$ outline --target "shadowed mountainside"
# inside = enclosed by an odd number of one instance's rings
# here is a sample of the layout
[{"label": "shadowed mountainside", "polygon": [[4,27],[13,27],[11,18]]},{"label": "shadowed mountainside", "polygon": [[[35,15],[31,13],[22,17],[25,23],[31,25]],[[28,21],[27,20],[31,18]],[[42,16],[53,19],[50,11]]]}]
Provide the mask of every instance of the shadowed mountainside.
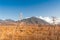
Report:
[{"label": "shadowed mountainside", "polygon": [[16,25],[18,23],[25,22],[27,24],[39,24],[43,25],[41,24],[46,25],[46,24],[49,25],[49,23],[44,20],[41,19],[36,17],[32,17],[30,18],[24,19],[17,21],[16,21],[9,19],[4,20],[0,20],[0,24],[5,25]]},{"label": "shadowed mountainside", "polygon": [[36,17],[29,17],[31,18],[24,19],[19,22],[24,22],[28,24],[45,24],[49,25],[49,23],[44,20],[41,19]]}]

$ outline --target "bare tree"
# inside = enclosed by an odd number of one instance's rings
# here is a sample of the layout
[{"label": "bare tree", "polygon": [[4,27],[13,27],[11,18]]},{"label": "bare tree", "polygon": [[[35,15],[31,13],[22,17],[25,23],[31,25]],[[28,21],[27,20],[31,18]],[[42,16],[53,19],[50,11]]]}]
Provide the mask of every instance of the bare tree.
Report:
[{"label": "bare tree", "polygon": [[19,18],[21,21],[23,19],[23,15],[24,14],[20,13]]},{"label": "bare tree", "polygon": [[23,18],[22,13],[20,13],[19,18],[17,22],[17,27],[21,26],[20,25],[20,22]]},{"label": "bare tree", "polygon": [[15,38],[14,33],[17,32],[18,32],[18,28],[20,27],[20,21],[21,21],[23,17],[22,18],[22,13],[20,13],[18,18],[19,18],[17,22],[17,26],[14,31],[13,34],[12,40],[13,40],[14,36]]},{"label": "bare tree", "polygon": [[56,19],[57,21],[56,17],[52,16],[52,22],[54,26],[56,23]]}]

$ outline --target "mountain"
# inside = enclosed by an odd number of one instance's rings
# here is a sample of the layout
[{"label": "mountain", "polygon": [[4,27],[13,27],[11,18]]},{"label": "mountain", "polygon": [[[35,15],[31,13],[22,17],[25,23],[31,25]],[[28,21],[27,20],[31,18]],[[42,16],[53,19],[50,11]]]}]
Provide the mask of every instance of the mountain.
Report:
[{"label": "mountain", "polygon": [[15,21],[11,19],[7,19],[3,21],[10,22],[15,22]]},{"label": "mountain", "polygon": [[4,21],[0,19],[0,26]]},{"label": "mountain", "polygon": [[16,25],[17,23],[18,22],[22,23],[21,22],[28,24],[49,24],[49,23],[42,19],[35,17],[31,17],[29,18],[20,20],[20,21],[16,21],[9,19],[4,20],[0,20],[0,24],[5,25]]},{"label": "mountain", "polygon": [[2,20],[0,18],[0,25],[12,25],[16,24],[16,21],[10,19]]},{"label": "mountain", "polygon": [[19,22],[24,22],[28,24],[50,24],[44,20],[41,19],[36,17],[32,17],[30,18],[24,19]]},{"label": "mountain", "polygon": [[0,23],[4,21],[0,19]]}]

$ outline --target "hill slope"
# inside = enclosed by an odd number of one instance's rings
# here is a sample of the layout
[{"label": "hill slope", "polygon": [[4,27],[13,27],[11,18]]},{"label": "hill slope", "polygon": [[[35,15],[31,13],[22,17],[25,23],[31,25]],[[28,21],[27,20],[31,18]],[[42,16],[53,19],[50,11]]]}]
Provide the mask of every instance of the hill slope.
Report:
[{"label": "hill slope", "polygon": [[49,24],[49,23],[42,19],[35,17],[31,17],[29,18],[20,20],[20,21],[16,21],[9,19],[4,20],[0,20],[0,24],[5,25],[16,25],[18,23],[16,22],[20,23],[23,22],[27,24]]},{"label": "hill slope", "polygon": [[50,24],[44,20],[41,19],[36,17],[32,17],[30,18],[29,18],[21,20],[21,22],[25,22],[29,24]]}]

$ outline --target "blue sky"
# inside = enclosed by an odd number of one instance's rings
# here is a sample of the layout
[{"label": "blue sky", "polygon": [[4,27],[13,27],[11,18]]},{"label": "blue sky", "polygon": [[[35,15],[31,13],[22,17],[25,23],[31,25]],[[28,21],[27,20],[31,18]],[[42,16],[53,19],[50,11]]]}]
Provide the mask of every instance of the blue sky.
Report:
[{"label": "blue sky", "polygon": [[0,0],[0,19],[9,19],[18,20],[18,17],[20,13],[23,13],[23,18],[27,17],[36,16],[43,16],[43,17],[47,16],[51,17],[52,16],[60,17],[60,0]]}]

